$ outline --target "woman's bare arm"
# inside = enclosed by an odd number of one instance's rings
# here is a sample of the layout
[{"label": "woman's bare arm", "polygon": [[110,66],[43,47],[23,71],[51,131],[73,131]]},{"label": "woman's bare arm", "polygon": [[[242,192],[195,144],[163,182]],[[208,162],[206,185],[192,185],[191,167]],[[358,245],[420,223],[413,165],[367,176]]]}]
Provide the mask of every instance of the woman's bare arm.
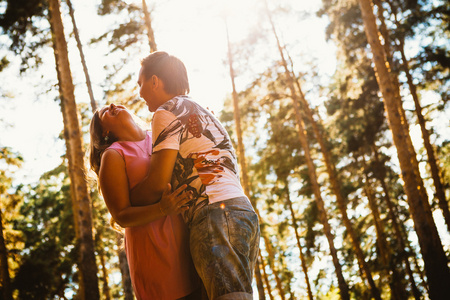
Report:
[{"label": "woman's bare arm", "polygon": [[178,154],[178,150],[166,149],[153,153],[150,159],[150,164],[147,176],[130,191],[130,200],[133,206],[146,205],[155,203],[159,201],[167,185],[171,180],[173,170],[176,160]]},{"label": "woman's bare arm", "polygon": [[131,206],[129,194],[129,189],[125,166],[125,163],[122,157],[117,151],[111,149],[105,151],[102,157],[101,165],[99,173],[99,180],[102,194],[108,209],[115,221],[122,227],[129,227],[142,225],[156,220],[166,215],[178,214],[187,208],[180,207],[190,200],[190,194],[182,192],[187,186],[182,186],[173,193],[170,192],[170,185],[163,191],[161,201],[150,205],[140,206]]}]

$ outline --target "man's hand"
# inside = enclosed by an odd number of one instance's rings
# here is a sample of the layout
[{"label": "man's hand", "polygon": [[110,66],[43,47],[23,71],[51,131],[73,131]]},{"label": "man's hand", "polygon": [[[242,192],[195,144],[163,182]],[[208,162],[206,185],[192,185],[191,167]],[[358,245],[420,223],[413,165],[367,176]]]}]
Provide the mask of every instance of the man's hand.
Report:
[{"label": "man's hand", "polygon": [[159,203],[160,209],[163,215],[175,215],[180,213],[188,209],[188,206],[184,205],[192,199],[192,191],[185,191],[187,185],[185,184],[181,186],[171,194],[171,185],[169,182],[166,189],[163,194]]}]

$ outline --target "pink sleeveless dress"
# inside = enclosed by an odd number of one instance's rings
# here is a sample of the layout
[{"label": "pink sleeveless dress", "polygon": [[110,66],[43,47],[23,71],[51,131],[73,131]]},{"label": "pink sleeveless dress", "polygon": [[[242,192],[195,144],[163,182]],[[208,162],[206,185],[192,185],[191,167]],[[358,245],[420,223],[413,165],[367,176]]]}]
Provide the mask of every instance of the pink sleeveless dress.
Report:
[{"label": "pink sleeveless dress", "polygon": [[[189,238],[188,229],[180,215],[167,216],[145,225],[125,228],[125,247],[135,296],[139,300],[148,300],[152,299],[171,300],[183,297],[191,293],[199,287],[199,280],[191,259],[189,247]],[[125,160],[127,176],[130,189],[144,178],[148,170],[149,156],[152,150],[151,133],[147,132],[146,139],[134,143],[130,141],[113,143],[109,148],[116,150]]]}]

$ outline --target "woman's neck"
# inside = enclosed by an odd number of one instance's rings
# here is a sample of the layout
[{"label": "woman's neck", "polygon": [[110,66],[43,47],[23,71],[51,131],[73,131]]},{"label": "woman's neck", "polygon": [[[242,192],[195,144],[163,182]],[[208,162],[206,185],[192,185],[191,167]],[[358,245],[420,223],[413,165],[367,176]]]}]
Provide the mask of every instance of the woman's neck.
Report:
[{"label": "woman's neck", "polygon": [[135,127],[126,128],[123,133],[120,137],[119,140],[122,141],[139,141],[145,139],[146,133],[147,132],[137,125],[133,126]]}]

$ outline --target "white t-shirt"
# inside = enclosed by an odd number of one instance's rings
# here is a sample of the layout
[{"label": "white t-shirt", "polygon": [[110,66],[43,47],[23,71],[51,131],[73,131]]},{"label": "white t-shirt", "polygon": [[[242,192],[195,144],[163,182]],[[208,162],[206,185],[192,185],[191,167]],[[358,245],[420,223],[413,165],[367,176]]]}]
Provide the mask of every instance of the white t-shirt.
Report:
[{"label": "white t-shirt", "polygon": [[153,152],[168,149],[178,150],[178,155],[173,172],[171,185],[174,189],[183,184],[188,184],[188,190],[194,191],[195,203],[191,203],[188,215],[206,204],[230,199],[245,196],[239,177],[239,170],[234,149],[226,131],[219,121],[211,112],[197,104],[188,96],[177,96],[160,106],[154,114],[152,123],[153,143]]}]

